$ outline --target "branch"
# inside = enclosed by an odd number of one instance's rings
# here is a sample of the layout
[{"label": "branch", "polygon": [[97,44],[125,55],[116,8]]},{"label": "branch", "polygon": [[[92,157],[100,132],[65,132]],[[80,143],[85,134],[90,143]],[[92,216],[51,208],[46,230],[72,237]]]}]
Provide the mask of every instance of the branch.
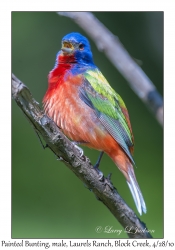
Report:
[{"label": "branch", "polygon": [[118,38],[109,31],[92,13],[88,12],[57,12],[57,14],[62,15],[68,17],[72,19],[82,28],[86,31],[86,32],[92,39],[98,48],[99,50],[103,51],[108,58],[120,72],[125,78],[128,82],[133,90],[146,105],[150,108],[161,125],[163,125],[163,101],[161,96],[156,89],[156,88],[152,82],[138,65],[131,57],[121,43]]},{"label": "branch", "polygon": [[152,238],[149,232],[146,228],[146,226],[126,204],[110,181],[110,179],[103,176],[103,178],[99,179],[99,175],[94,168],[87,157],[83,155],[80,157],[80,152],[74,144],[64,135],[53,121],[47,116],[43,112],[36,101],[32,96],[29,90],[16,76],[12,74],[12,96],[25,115],[32,125],[35,131],[41,134],[48,146],[59,159],[64,162],[67,167],[74,172],[74,173],[90,190],[94,192],[95,196],[107,207],[124,228],[130,229],[127,235],[131,238]]}]

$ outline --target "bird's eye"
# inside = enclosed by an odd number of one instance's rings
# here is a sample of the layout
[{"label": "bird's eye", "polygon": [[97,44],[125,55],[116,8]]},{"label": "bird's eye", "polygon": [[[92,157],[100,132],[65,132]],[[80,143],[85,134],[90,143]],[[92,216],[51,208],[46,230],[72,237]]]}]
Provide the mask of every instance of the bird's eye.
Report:
[{"label": "bird's eye", "polygon": [[83,44],[79,44],[79,50],[83,50],[84,49],[84,45]]}]

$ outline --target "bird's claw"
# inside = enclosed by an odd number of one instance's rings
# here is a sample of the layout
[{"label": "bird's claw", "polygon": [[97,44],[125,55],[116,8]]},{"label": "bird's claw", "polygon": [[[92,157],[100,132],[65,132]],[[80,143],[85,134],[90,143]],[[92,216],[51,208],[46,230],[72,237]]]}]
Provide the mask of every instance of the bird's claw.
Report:
[{"label": "bird's claw", "polygon": [[112,172],[111,174],[110,172],[106,178],[107,180],[111,181]]},{"label": "bird's claw", "polygon": [[103,173],[97,168],[99,167],[94,166],[94,168],[98,174],[99,176],[98,180],[99,178],[99,181],[102,181],[104,177]]},{"label": "bird's claw", "polygon": [[62,157],[58,157],[56,156],[58,161],[63,161],[63,158]]},{"label": "bird's claw", "polygon": [[45,146],[43,145],[44,150],[45,149],[49,147],[47,143]]},{"label": "bird's claw", "polygon": [[98,171],[99,177],[99,181],[102,181],[104,177],[103,173],[99,170],[98,169],[99,173]]},{"label": "bird's claw", "polygon": [[111,177],[112,173],[109,173],[107,177],[106,177],[104,181],[104,185],[108,185],[112,190],[114,189],[113,185],[111,181]]},{"label": "bird's claw", "polygon": [[79,152],[80,156],[79,154],[79,157],[82,157],[84,153],[83,149],[79,147],[78,147],[76,142],[72,142],[74,146]]}]

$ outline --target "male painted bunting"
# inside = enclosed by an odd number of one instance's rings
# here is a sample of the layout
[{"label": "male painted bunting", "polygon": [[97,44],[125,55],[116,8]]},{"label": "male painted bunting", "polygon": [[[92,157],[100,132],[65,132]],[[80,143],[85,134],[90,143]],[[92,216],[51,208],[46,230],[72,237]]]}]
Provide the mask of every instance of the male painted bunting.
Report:
[{"label": "male painted bunting", "polygon": [[127,109],[121,97],[114,91],[100,71],[94,63],[90,45],[87,38],[78,33],[71,33],[63,37],[62,42],[62,46],[56,57],[56,62],[52,71],[50,71],[48,78],[48,89],[43,99],[43,103],[46,114],[54,120],[57,125],[61,128],[65,135],[74,141],[81,144],[108,154],[124,175],[131,192],[139,213],[146,212],[146,206],[140,189],[135,176],[133,167],[135,164],[132,156],[134,147],[134,139]]}]

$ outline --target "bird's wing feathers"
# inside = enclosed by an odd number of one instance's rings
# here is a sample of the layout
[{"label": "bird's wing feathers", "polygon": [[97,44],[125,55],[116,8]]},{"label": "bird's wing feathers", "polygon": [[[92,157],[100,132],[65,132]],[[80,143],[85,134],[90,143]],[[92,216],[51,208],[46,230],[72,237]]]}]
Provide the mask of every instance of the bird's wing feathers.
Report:
[{"label": "bird's wing feathers", "polygon": [[116,140],[126,153],[134,165],[134,161],[131,154],[130,149],[133,145],[133,137],[128,114],[125,104],[121,98],[111,87],[100,71],[97,69],[95,70],[89,70],[84,73],[84,83],[80,90],[80,98],[90,107],[94,110],[97,116],[101,122],[114,139]]}]

